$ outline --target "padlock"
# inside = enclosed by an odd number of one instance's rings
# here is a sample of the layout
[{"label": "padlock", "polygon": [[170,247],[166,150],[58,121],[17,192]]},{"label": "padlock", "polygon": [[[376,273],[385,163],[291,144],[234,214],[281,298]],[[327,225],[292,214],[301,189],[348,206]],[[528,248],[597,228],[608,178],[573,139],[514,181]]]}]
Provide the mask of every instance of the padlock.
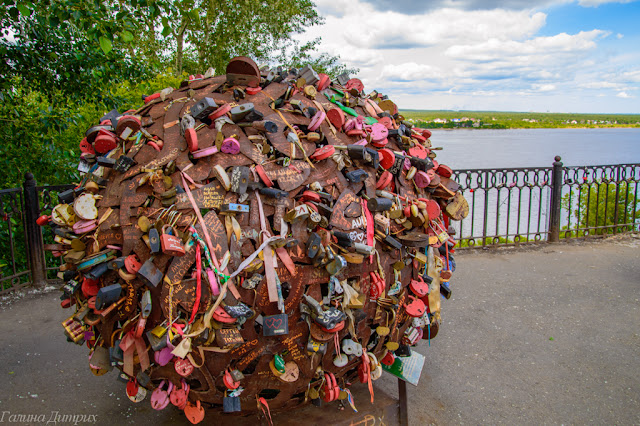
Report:
[{"label": "padlock", "polygon": [[347,263],[343,256],[335,255],[334,259],[326,265],[325,269],[326,269],[330,276],[334,276],[340,273],[347,265]]},{"label": "padlock", "polygon": [[154,258],[153,256],[146,261],[145,261],[137,272],[138,277],[148,286],[155,288],[162,280],[164,276],[161,270],[159,270],[153,262]]},{"label": "padlock", "polygon": [[100,264],[93,268],[88,272],[84,274],[85,277],[93,280],[97,280],[98,279],[105,273],[109,270],[109,266],[108,262],[105,262]]},{"label": "padlock", "polygon": [[193,106],[191,107],[190,112],[191,116],[197,120],[201,121],[205,118],[209,116],[214,110],[218,108],[218,106],[213,99],[209,97],[205,97],[198,102]]},{"label": "padlock", "polygon": [[169,397],[169,393],[173,390],[173,384],[170,380],[168,383],[167,390],[164,389],[165,381],[163,380],[157,388],[153,392],[151,396],[151,405],[153,409],[158,410],[162,410],[167,407],[170,401]]},{"label": "padlock", "polygon": [[367,179],[368,175],[369,174],[365,171],[361,169],[356,170],[349,172],[348,171],[345,175],[348,180],[353,183],[357,183],[362,182]]},{"label": "padlock", "polygon": [[240,144],[236,138],[232,137],[227,137],[229,138],[224,139],[220,147],[220,151],[227,154],[233,155],[237,155],[240,151]]},{"label": "padlock", "polygon": [[223,399],[223,412],[228,413],[237,412],[241,411],[241,407],[240,398],[237,396],[224,396]]},{"label": "padlock", "polygon": [[120,173],[124,173],[128,171],[132,166],[136,164],[136,162],[131,158],[127,156],[123,155],[121,155],[115,162],[114,167],[113,165],[114,170]]},{"label": "padlock", "polygon": [[[100,288],[96,296],[95,306],[98,311],[114,303],[119,299],[122,292],[122,288],[120,284],[113,284],[108,286]],[[105,266],[106,269],[106,263]]]},{"label": "padlock", "polygon": [[250,171],[248,167],[241,166],[237,166],[232,169],[230,178],[231,184],[231,191],[240,194],[246,193],[249,181]]},{"label": "padlock", "polygon": [[369,211],[374,212],[382,212],[391,210],[393,206],[393,201],[386,198],[380,197],[375,197],[377,198],[372,198],[367,201],[367,207]]},{"label": "padlock", "polygon": [[244,120],[250,113],[254,111],[254,103],[245,103],[234,107],[230,111],[231,119],[234,123],[238,123]]},{"label": "padlock", "polygon": [[175,406],[183,410],[186,406],[188,400],[188,396],[190,388],[189,384],[183,379],[181,379],[181,386],[179,389],[176,385],[170,393],[170,402]]},{"label": "padlock", "polygon": [[285,198],[288,196],[288,192],[273,188],[263,188],[259,190],[260,194],[264,195],[271,198],[280,199]]},{"label": "padlock", "polygon": [[173,232],[173,228],[167,224],[162,227],[162,233],[160,236],[160,241],[163,253],[173,256],[182,256],[186,253],[182,245],[182,241],[179,237],[175,235],[169,234],[166,232]]},{"label": "padlock", "polygon": [[196,400],[196,405],[194,405],[188,401],[184,410],[185,415],[189,421],[193,424],[197,424],[201,422],[205,417],[205,413],[204,409],[201,405],[200,400]]}]

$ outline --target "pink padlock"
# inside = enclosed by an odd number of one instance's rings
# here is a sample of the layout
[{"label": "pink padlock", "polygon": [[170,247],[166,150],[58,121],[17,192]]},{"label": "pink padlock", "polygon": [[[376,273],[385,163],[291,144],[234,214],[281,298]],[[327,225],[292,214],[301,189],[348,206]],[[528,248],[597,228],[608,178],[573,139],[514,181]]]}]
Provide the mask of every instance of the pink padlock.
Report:
[{"label": "pink padlock", "polygon": [[369,128],[373,142],[380,142],[384,140],[388,137],[388,129],[383,125],[379,123],[373,123]]},{"label": "pink padlock", "polygon": [[418,171],[414,177],[414,181],[417,187],[421,188],[425,188],[430,184],[431,180],[431,179],[427,173],[423,171]]},{"label": "pink padlock", "polygon": [[158,410],[162,410],[167,407],[170,401],[169,395],[174,387],[173,383],[169,381],[167,390],[164,390],[165,381],[163,380],[157,388],[153,392],[151,396],[151,405],[153,409]]},{"label": "pink padlock", "polygon": [[324,111],[318,110],[318,112],[313,116],[309,125],[308,128],[309,131],[314,131],[319,128],[322,123],[325,119],[326,118],[326,114]]},{"label": "pink padlock", "polygon": [[175,347],[171,343],[167,335],[167,346],[160,350],[154,353],[154,359],[157,364],[161,366],[167,365],[173,358],[172,352]]},{"label": "pink padlock", "polygon": [[224,139],[220,148],[221,152],[229,154],[234,155],[238,154],[240,151],[240,145],[237,139],[233,138],[234,137],[231,137]]},{"label": "pink padlock", "polygon": [[95,220],[80,220],[75,223],[72,228],[74,233],[78,235],[94,230],[97,226],[97,220],[93,219]]}]

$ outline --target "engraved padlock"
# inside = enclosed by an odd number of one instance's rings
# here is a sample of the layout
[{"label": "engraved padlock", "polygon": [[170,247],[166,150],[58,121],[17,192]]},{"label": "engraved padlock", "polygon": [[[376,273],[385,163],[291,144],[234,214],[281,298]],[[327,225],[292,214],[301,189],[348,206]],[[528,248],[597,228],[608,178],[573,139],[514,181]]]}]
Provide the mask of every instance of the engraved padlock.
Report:
[{"label": "engraved padlock", "polygon": [[172,227],[169,225],[164,225],[162,228],[162,233],[160,237],[161,246],[163,253],[168,254],[172,256],[182,256],[186,253],[182,245],[182,240],[177,236],[167,232],[174,232]]}]

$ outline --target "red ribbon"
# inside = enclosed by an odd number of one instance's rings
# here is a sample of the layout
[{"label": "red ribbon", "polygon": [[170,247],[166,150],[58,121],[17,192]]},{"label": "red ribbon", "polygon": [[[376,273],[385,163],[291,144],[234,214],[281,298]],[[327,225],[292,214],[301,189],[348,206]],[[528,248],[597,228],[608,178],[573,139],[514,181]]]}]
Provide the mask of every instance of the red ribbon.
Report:
[{"label": "red ribbon", "polygon": [[[367,245],[373,246],[374,240],[374,220],[372,214],[367,207],[367,202],[363,197],[362,201],[362,205],[365,215],[367,222],[367,227],[366,231],[367,237]],[[370,262],[373,262],[373,253],[370,257]]]}]

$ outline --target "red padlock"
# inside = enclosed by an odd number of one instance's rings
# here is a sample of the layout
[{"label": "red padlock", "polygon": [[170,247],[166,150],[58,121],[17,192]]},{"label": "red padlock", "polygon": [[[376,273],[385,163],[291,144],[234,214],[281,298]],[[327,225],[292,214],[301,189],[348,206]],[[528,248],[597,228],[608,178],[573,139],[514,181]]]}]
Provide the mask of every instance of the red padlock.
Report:
[{"label": "red padlock", "polygon": [[380,189],[381,190],[385,189],[386,187],[390,185],[393,179],[393,175],[387,170],[384,170],[377,182],[376,185],[376,189]]},{"label": "red padlock", "polygon": [[332,156],[335,152],[335,147],[332,145],[326,145],[322,147],[317,149],[316,149],[314,153],[309,156],[312,160],[319,161],[326,159]]},{"label": "red padlock", "polygon": [[405,304],[405,309],[408,315],[412,317],[419,317],[423,315],[426,311],[426,307],[424,303],[421,299],[418,299],[413,296],[408,296],[411,300],[410,304]]},{"label": "red padlock", "polygon": [[205,413],[204,409],[201,405],[200,400],[196,400],[196,406],[189,402],[188,401],[184,410],[185,415],[189,421],[193,424],[198,424],[204,419]]},{"label": "red padlock", "polygon": [[347,91],[350,91],[351,89],[355,89],[359,92],[360,92],[364,89],[364,85],[361,80],[356,78],[352,78],[344,86]]},{"label": "red padlock", "polygon": [[40,216],[36,221],[36,223],[40,226],[44,226],[49,224],[51,217],[47,215],[42,215],[44,216]]},{"label": "red padlock", "polygon": [[236,319],[231,316],[224,310],[222,306],[218,306],[214,312],[213,315],[213,319],[219,322],[224,323],[231,324],[236,322]]},{"label": "red padlock", "polygon": [[105,154],[114,149],[117,145],[116,137],[113,133],[108,131],[104,129],[100,129],[95,139],[94,144],[95,151],[101,154]]},{"label": "red padlock", "polygon": [[262,182],[268,187],[272,187],[274,184],[273,182],[266,173],[263,166],[259,164],[255,165],[255,170],[259,177]]},{"label": "red padlock", "polygon": [[380,360],[381,363],[385,365],[390,366],[395,362],[395,356],[393,352],[389,351],[388,351],[384,357]]},{"label": "red padlock", "polygon": [[346,118],[343,111],[339,108],[334,108],[327,111],[327,117],[333,126],[340,130],[342,129],[346,122]]},{"label": "red padlock", "polygon": [[130,274],[134,274],[140,269],[142,265],[139,259],[136,254],[133,254],[126,257],[124,262],[125,266],[125,267]]},{"label": "red padlock", "polygon": [[160,235],[161,246],[163,253],[179,257],[184,255],[185,251],[182,245],[182,240],[178,237],[174,235],[166,233],[168,229],[174,230],[168,225],[164,225],[162,228],[162,235]]},{"label": "red padlock", "polygon": [[194,152],[198,150],[198,139],[197,134],[194,128],[189,128],[185,130],[185,137],[189,151],[193,153]]},{"label": "red padlock", "polygon": [[229,370],[227,369],[224,374],[223,379],[223,381],[227,389],[236,389],[240,386],[240,382],[235,381],[231,375]]},{"label": "red padlock", "polygon": [[418,297],[421,298],[427,295],[429,291],[429,285],[422,280],[422,278],[417,279],[419,280],[413,280],[413,278],[410,282],[410,288],[413,293]]},{"label": "red padlock", "polygon": [[188,377],[193,371],[195,367],[191,363],[188,359],[182,359],[178,358],[175,362],[174,367],[175,371],[183,377]]},{"label": "red padlock", "polygon": [[231,111],[232,107],[230,103],[226,103],[211,113],[208,118],[212,121],[210,128],[215,128],[215,123],[213,123],[216,119],[226,114]]},{"label": "red padlock", "polygon": [[326,90],[324,89],[328,88],[331,83],[331,79],[327,74],[321,73],[320,72],[318,81],[316,84],[318,92],[319,91]]},{"label": "red padlock", "polygon": [[395,157],[394,152],[388,149],[382,149],[377,152],[379,153],[378,154],[380,159],[380,165],[383,169],[387,170],[392,167],[395,161]]}]

